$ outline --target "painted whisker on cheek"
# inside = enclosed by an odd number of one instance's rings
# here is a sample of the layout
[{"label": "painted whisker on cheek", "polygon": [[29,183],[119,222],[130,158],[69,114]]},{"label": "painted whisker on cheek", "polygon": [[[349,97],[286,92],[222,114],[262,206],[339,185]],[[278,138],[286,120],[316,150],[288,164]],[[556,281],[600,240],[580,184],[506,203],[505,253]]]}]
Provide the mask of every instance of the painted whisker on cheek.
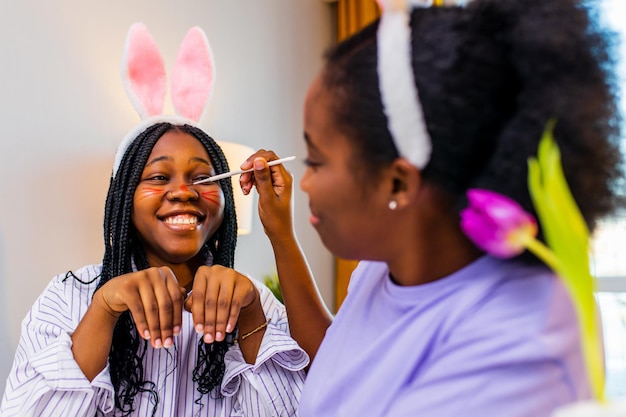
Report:
[{"label": "painted whisker on cheek", "polygon": [[155,195],[161,194],[165,194],[165,190],[160,189],[148,188],[144,188],[140,190],[138,197],[140,199],[151,197]]},{"label": "painted whisker on cheek", "polygon": [[220,200],[219,193],[218,191],[206,191],[199,194],[204,198],[204,199],[210,202],[218,205],[220,204]]}]

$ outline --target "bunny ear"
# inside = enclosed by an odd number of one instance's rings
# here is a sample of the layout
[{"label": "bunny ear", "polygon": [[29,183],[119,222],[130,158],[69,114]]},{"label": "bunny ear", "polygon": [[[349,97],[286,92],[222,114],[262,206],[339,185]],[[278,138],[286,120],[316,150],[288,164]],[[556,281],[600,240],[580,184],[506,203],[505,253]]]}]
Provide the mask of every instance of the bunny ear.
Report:
[{"label": "bunny ear", "polygon": [[122,64],[122,82],[133,105],[142,119],[162,114],[164,106],[167,84],[165,68],[162,56],[154,40],[143,23],[135,23],[130,27],[127,37]]},{"label": "bunny ear", "polygon": [[172,75],[171,86],[172,103],[178,115],[198,122],[206,109],[211,95],[215,76],[215,70],[212,52],[204,32],[199,27],[193,27],[187,33],[178,51]]}]

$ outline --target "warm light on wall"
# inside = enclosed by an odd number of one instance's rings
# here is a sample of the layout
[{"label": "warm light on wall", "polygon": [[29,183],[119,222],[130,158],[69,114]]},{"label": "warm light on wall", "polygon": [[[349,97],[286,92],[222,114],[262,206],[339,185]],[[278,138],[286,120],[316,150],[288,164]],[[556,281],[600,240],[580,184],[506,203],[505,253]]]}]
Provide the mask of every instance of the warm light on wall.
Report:
[{"label": "warm light on wall", "polygon": [[[233,189],[234,199],[238,225],[238,235],[246,235],[251,233],[252,227],[254,204],[254,192],[247,196],[244,195],[239,185],[239,175],[231,177]],[[239,169],[242,162],[254,153],[254,149],[247,146],[231,142],[217,141],[218,145],[222,148],[231,170]]]}]

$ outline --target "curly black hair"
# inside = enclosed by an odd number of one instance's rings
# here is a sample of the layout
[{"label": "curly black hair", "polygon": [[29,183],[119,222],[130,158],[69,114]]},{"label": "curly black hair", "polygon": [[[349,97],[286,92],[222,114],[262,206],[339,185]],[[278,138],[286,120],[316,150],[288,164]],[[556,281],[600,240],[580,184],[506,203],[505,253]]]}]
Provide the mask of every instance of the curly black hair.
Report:
[{"label": "curly black hair", "polygon": [[[589,4],[574,0],[474,0],[465,7],[416,8],[411,15],[412,37],[412,64],[418,92],[433,147],[431,159],[423,171],[424,179],[433,182],[452,195],[459,210],[466,205],[466,191],[470,188],[487,188],[515,199],[528,211],[535,214],[527,186],[527,159],[537,153],[538,144],[547,122],[553,118],[558,120],[553,133],[561,151],[564,173],[589,229],[593,230],[597,221],[620,207],[621,200],[616,188],[623,180],[623,159],[619,145],[620,136],[613,61],[610,54],[613,33],[595,24]],[[355,145],[361,161],[353,169],[370,180],[376,180],[378,169],[385,166],[399,156],[387,127],[387,119],[382,109],[377,72],[376,35],[377,21],[328,51],[322,78],[323,85],[334,97],[332,113],[338,126]]]},{"label": "curly black hair", "polygon": [[[216,173],[229,172],[228,163],[219,145],[201,129],[188,125],[173,125],[169,123],[159,123],[149,127],[136,137],[126,151],[116,174],[112,176],[106,200],[104,218],[104,237],[105,249],[101,276],[96,291],[111,279],[133,271],[133,264],[137,270],[146,269],[150,266],[136,230],[132,222],[133,196],[148,158],[155,144],[166,132],[174,130],[189,133],[200,141],[206,149]],[[121,315],[115,327],[109,358],[111,379],[116,392],[115,405],[127,416],[134,410],[134,397],[141,392],[149,392],[156,410],[158,396],[153,382],[145,380],[142,360],[147,348],[147,342],[139,336],[129,311]],[[219,182],[225,198],[224,217],[221,225],[203,246],[202,253],[206,261],[233,268],[237,236],[237,225],[231,181]],[[200,394],[207,394],[221,383],[225,371],[224,356],[232,341],[217,342],[207,345],[200,337],[197,362],[193,374]]]}]

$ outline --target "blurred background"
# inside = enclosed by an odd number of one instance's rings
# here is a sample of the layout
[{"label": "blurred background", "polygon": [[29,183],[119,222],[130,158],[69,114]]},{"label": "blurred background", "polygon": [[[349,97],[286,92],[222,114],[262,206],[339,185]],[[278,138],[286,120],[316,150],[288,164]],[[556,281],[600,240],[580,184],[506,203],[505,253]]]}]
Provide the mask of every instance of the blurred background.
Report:
[{"label": "blurred background", "polygon": [[[593,237],[591,251],[592,273],[597,279],[597,298],[602,318],[606,364],[606,395],[610,398],[626,398],[626,233],[626,212],[622,212],[601,222]],[[620,110],[622,118],[622,147],[626,152],[626,0],[591,0],[587,3],[597,11],[597,24],[614,29],[614,35],[611,39],[614,47],[612,51],[616,64],[616,88],[620,98]],[[622,190],[626,196],[626,188]]]}]

